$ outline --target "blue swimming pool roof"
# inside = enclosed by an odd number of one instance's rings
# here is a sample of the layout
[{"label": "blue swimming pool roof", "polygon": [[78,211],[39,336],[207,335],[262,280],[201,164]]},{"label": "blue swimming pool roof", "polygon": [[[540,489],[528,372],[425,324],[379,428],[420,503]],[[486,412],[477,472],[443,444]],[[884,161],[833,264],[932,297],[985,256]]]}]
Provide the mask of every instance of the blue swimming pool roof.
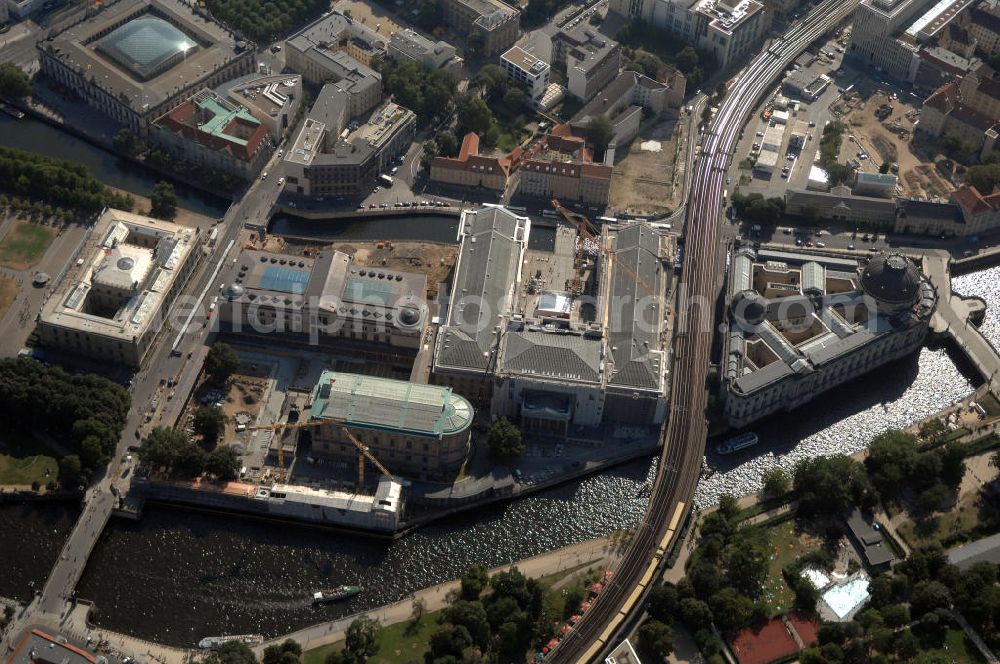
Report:
[{"label": "blue swimming pool roof", "polygon": [[270,266],[265,268],[258,287],[262,289],[290,293],[303,293],[310,276],[310,270]]}]

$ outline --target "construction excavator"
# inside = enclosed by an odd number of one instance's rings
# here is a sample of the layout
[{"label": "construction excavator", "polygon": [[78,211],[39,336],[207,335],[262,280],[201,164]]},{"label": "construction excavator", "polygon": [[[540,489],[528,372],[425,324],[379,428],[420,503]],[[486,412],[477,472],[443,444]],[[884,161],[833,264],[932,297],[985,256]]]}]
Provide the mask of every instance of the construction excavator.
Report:
[{"label": "construction excavator", "polygon": [[[287,429],[299,429],[310,428],[330,424],[342,423],[346,420],[338,418],[325,418],[314,420],[307,420],[300,422],[290,423],[286,422],[250,427],[251,430],[269,430],[275,432],[275,436],[279,438],[278,443],[278,462],[279,468],[284,469],[284,450],[280,440],[281,433]],[[366,457],[383,474],[391,481],[399,482],[392,474],[371,452],[369,448],[358,440],[345,425],[341,428],[347,438],[358,450],[358,479],[357,484],[359,488],[364,486],[365,462]]]}]

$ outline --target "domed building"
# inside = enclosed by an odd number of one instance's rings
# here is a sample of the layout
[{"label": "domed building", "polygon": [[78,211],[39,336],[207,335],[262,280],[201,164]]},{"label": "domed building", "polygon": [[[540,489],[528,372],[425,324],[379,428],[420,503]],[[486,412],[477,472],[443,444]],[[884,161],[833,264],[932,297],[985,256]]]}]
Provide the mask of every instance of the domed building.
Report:
[{"label": "domed building", "polygon": [[732,259],[729,283],[729,328],[725,338],[726,355],[721,379],[727,422],[738,428],[780,410],[791,410],[805,404],[831,388],[919,349],[926,336],[928,322],[936,304],[936,292],[913,261],[900,253],[878,254],[860,265],[855,258],[764,249],[753,251],[742,249]]},{"label": "domed building", "polygon": [[870,260],[861,273],[861,286],[865,293],[879,301],[880,307],[887,309],[893,309],[909,307],[918,299],[921,280],[921,274],[912,261],[897,252],[892,254],[880,254]]}]

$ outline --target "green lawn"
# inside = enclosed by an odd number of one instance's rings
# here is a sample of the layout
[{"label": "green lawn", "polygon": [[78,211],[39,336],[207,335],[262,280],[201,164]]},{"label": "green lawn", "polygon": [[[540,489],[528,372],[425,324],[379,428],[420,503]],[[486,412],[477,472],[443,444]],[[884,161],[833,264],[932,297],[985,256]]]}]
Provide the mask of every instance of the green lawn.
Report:
[{"label": "green lawn", "polygon": [[44,446],[30,436],[16,432],[8,431],[3,433],[0,442],[0,485],[28,485],[37,480],[43,485],[58,476],[58,462],[54,457],[47,455]]},{"label": "green lawn", "polygon": [[0,243],[0,264],[15,269],[27,269],[40,260],[56,234],[54,229],[22,220],[15,222],[7,234]]},{"label": "green lawn", "polygon": [[787,612],[793,605],[794,593],[783,578],[782,569],[793,561],[799,556],[819,549],[823,543],[819,538],[797,531],[793,518],[774,525],[766,530],[770,548],[768,577],[764,583],[764,601],[768,605],[770,615],[776,615]]},{"label": "green lawn", "polygon": [[947,658],[950,661],[961,663],[979,664],[985,661],[975,646],[968,638],[963,630],[957,629],[949,629],[945,638],[945,644],[946,648],[936,649],[927,652],[935,653]]},{"label": "green lawn", "polygon": [[[427,650],[430,637],[438,625],[438,621],[441,611],[426,613],[417,630],[412,633],[408,631],[409,620],[382,628],[379,638],[379,652],[367,661],[372,664],[404,664],[410,661],[422,661],[423,653]],[[322,664],[330,652],[341,650],[344,646],[343,641],[303,652],[303,664]]]},{"label": "green lawn", "polygon": [[968,494],[961,498],[957,505],[947,512],[934,515],[921,521],[906,520],[898,525],[897,530],[911,548],[917,548],[937,542],[941,542],[947,538],[974,531],[984,524],[983,517],[986,510],[980,505],[981,499],[977,494]]}]

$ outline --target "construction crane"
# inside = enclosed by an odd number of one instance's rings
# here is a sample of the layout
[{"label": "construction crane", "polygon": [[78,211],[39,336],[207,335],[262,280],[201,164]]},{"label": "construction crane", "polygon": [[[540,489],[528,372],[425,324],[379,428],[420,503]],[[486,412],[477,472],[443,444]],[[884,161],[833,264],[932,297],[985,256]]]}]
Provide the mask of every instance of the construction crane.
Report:
[{"label": "construction crane", "polygon": [[566,221],[576,228],[580,234],[589,239],[593,239],[598,235],[599,231],[585,215],[575,213],[561,205],[558,199],[552,199],[551,203],[554,209],[562,215]]},{"label": "construction crane", "polygon": [[362,443],[351,433],[347,427],[342,427],[343,432],[359,451],[358,460],[358,485],[363,487],[364,481],[364,476],[365,458],[371,461],[379,470],[383,474],[392,482],[398,481],[379,460],[370,452],[368,447]]},{"label": "construction crane", "polygon": [[[280,432],[286,429],[298,429],[315,427],[330,424],[345,422],[343,418],[325,418],[293,423],[282,423],[254,426],[251,430],[273,430],[279,438],[278,443],[278,463],[280,468],[284,469],[284,461],[283,446],[280,440]],[[368,459],[385,475],[392,481],[398,481],[379,460],[370,452],[369,448],[362,443],[351,433],[347,427],[341,427],[347,438],[358,450],[358,487],[364,486],[364,458]]]},{"label": "construction crane", "polygon": [[294,423],[284,422],[250,427],[250,430],[268,430],[273,431],[278,439],[278,462],[279,468],[284,469],[284,449],[280,439],[284,430],[291,429],[297,429],[313,427],[328,423],[336,423],[346,421],[339,418],[328,418],[320,420],[308,420]]}]

